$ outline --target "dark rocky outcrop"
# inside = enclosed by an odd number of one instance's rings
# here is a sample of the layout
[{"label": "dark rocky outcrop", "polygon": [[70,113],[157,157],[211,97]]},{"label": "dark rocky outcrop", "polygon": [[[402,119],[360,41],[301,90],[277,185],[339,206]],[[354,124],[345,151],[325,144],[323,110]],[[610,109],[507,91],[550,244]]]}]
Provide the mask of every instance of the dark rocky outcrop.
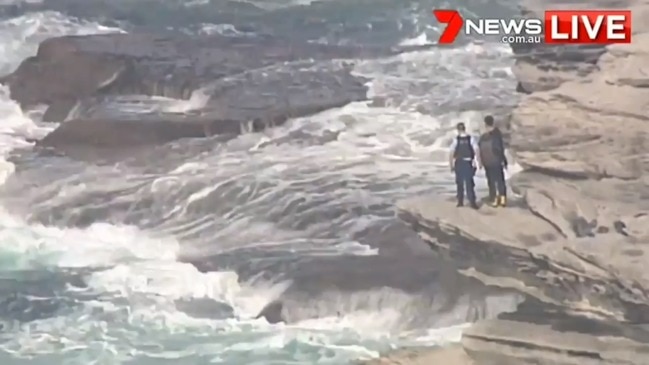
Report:
[{"label": "dark rocky outcrop", "polygon": [[40,45],[37,55],[24,61],[15,72],[2,78],[0,82],[8,84],[13,98],[25,107],[41,104],[51,105],[98,95],[133,94],[155,95],[184,99],[188,98],[194,90],[212,81],[228,76],[285,62],[308,60],[352,59],[394,54],[409,49],[370,48],[335,46],[310,43],[297,43],[270,37],[236,37],[214,36],[195,37],[175,35],[133,34],[107,34],[105,35],[71,36],[48,39]]},{"label": "dark rocky outcrop", "polygon": [[[316,113],[366,98],[365,79],[351,75],[351,66],[337,59],[354,59],[393,54],[409,49],[346,47],[307,43],[297,43],[270,37],[233,37],[217,36],[193,37],[174,35],[128,34],[109,34],[105,35],[75,36],[48,39],[40,45],[37,55],[24,61],[15,72],[0,79],[9,86],[13,98],[26,108],[42,104],[49,105],[44,119],[58,122],[70,117],[74,119],[63,124],[41,142],[41,146],[60,148],[81,147],[135,147],[163,143],[176,139],[256,131],[283,123],[287,119]],[[161,112],[147,115],[103,115],[94,112],[94,107],[112,96],[138,94],[188,99],[197,93],[202,103],[189,112],[182,115]]]},{"label": "dark rocky outcrop", "polygon": [[5,77],[1,81],[9,85],[12,97],[25,107],[41,104],[51,105],[70,100],[76,100],[97,95],[135,94],[154,95],[185,99],[195,90],[214,80],[279,63],[308,59],[321,60],[362,57],[380,54],[379,50],[369,50],[313,44],[296,44],[272,38],[260,37],[235,37],[213,36],[205,37],[171,36],[147,34],[109,34],[105,35],[73,36],[48,39],[40,45],[37,55],[24,61],[14,73]]},{"label": "dark rocky outcrop", "polygon": [[[521,297],[508,291],[487,288],[478,281],[458,274],[453,266],[429,255],[408,254],[397,256],[345,256],[274,259],[262,263],[255,259],[256,264],[242,263],[230,268],[236,271],[241,280],[260,280],[259,275],[263,271],[264,282],[275,282],[274,299],[261,308],[258,317],[262,317],[273,323],[282,322],[295,323],[307,319],[341,316],[360,311],[393,310],[403,314],[395,325],[405,330],[438,325],[459,325],[465,320],[473,321],[486,318],[493,318],[502,311],[513,310],[520,301]],[[189,259],[200,271],[211,271],[224,268],[223,257],[213,258]]]},{"label": "dark rocky outcrop", "polygon": [[187,114],[175,113],[164,113],[125,115],[112,115],[93,108],[101,103],[101,99],[87,99],[76,108],[77,117],[64,123],[37,144],[41,146],[67,150],[78,147],[137,147],[160,144],[181,138],[197,138],[218,135],[235,135],[245,132],[257,132],[269,127],[280,125],[290,118],[313,114],[329,109],[342,106],[352,101],[364,100],[366,89],[361,79],[352,76],[346,67],[331,63],[306,62],[254,70],[218,80],[201,92],[205,94],[206,105]]},{"label": "dark rocky outcrop", "polygon": [[283,314],[284,308],[283,302],[280,300],[275,300],[265,306],[262,310],[256,317],[256,319],[263,318],[270,323],[274,324],[279,323],[286,322],[287,320]]}]

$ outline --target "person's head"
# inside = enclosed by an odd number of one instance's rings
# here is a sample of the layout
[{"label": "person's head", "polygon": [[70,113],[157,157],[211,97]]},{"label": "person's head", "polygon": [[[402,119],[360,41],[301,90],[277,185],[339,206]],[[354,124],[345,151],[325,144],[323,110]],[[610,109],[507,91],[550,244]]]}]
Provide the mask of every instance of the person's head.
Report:
[{"label": "person's head", "polygon": [[462,134],[466,133],[466,127],[464,123],[461,122],[457,124],[456,127],[458,134]]},{"label": "person's head", "polygon": [[484,117],[484,122],[485,126],[489,129],[493,129],[495,125],[495,122],[493,116],[489,115],[488,115]]}]

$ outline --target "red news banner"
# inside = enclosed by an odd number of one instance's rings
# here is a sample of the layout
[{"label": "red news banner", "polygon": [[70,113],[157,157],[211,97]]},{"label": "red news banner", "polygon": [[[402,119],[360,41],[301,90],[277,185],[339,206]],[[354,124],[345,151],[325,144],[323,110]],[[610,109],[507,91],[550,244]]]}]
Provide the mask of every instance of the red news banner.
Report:
[{"label": "red news banner", "polygon": [[512,18],[486,18],[464,19],[457,10],[440,9],[432,11],[438,21],[446,25],[441,34],[438,43],[443,44],[453,44],[460,33],[470,36],[500,36],[503,43],[537,43],[560,44],[600,44],[631,43],[632,28],[631,11],[627,10],[551,10],[545,11],[543,19],[533,18],[516,19]]}]

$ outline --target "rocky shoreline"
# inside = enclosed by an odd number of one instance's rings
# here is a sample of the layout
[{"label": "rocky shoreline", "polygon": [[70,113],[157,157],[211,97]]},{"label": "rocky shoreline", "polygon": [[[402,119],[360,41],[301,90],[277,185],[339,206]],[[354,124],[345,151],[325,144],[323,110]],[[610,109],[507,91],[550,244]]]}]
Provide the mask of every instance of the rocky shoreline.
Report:
[{"label": "rocky shoreline", "polygon": [[[367,100],[367,79],[352,74],[352,60],[375,58],[426,48],[427,46],[364,47],[316,44],[267,35],[233,37],[218,35],[195,36],[136,32],[56,37],[45,40],[39,46],[37,54],[24,60],[13,73],[0,77],[0,83],[8,86],[12,96],[25,110],[45,104],[44,122],[63,122],[36,145],[74,157],[86,158],[103,149],[122,150],[132,155],[133,150],[159,145],[182,138],[202,138],[214,136],[233,136],[250,131],[261,131],[267,128],[280,125],[290,119],[314,114],[354,102]],[[108,114],[100,108],[107,99],[134,94],[187,100],[187,107],[181,111],[165,110],[134,115]]]},{"label": "rocky shoreline", "polygon": [[[518,90],[526,95],[510,117],[511,150],[524,170],[509,182],[520,198],[507,209],[458,210],[453,203],[436,197],[419,197],[398,203],[398,215],[436,251],[461,266],[461,274],[495,287],[522,292],[528,299],[515,312],[501,315],[497,320],[479,321],[465,331],[461,344],[435,349],[405,349],[364,364],[473,364],[478,365],[567,364],[649,364],[649,275],[645,269],[649,238],[649,146],[646,111],[649,101],[649,28],[642,21],[649,17],[649,3],[633,1],[633,6],[615,3],[635,11],[633,45],[601,47],[513,47],[517,60],[514,72],[519,81]],[[104,148],[119,150],[135,146],[162,144],[179,138],[234,134],[280,124],[288,119],[367,99],[365,80],[353,75],[343,60],[392,55],[408,49],[373,49],[302,44],[279,39],[240,39],[235,44],[217,36],[198,39],[140,34],[120,34],[54,38],[42,43],[37,56],[27,59],[13,74],[0,78],[23,107],[47,104],[46,120],[65,122],[38,145],[88,157],[88,150]],[[207,101],[201,109],[187,115],[160,113],[123,119],[94,114],[93,107],[104,98],[133,93],[189,99],[191,90],[205,89]],[[540,14],[540,7],[527,2],[524,13]],[[261,70],[266,67],[279,67],[269,78]],[[561,4],[566,7],[584,7],[581,3]]]},{"label": "rocky shoreline", "polygon": [[[366,364],[554,364],[649,364],[649,273],[646,269],[649,245],[649,143],[646,112],[649,105],[649,33],[647,25],[649,2],[634,2],[609,6],[631,9],[634,15],[633,44],[596,48],[513,46],[517,60],[514,72],[519,81],[518,91],[526,94],[511,116],[511,149],[517,161],[525,169],[510,180],[511,187],[521,198],[506,209],[458,210],[453,203],[438,197],[419,197],[398,203],[398,216],[415,230],[434,250],[461,265],[463,274],[495,287],[514,289],[529,297],[515,313],[502,314],[498,320],[480,321],[464,331],[461,345],[440,349],[399,352]],[[541,14],[540,4],[528,2],[523,5],[523,14]],[[563,4],[559,7],[584,8],[582,3]],[[543,8],[557,8],[552,4],[544,3]]]}]

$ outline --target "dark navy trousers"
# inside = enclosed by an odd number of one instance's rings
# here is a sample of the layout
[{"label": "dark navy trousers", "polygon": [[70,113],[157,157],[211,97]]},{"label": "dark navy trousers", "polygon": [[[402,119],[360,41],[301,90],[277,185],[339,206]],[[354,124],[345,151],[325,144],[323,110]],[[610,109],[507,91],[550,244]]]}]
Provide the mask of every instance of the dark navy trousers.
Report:
[{"label": "dark navy trousers", "polygon": [[496,196],[506,196],[506,183],[504,173],[504,169],[501,163],[493,166],[485,166],[485,172],[489,190],[489,197],[492,201]]},{"label": "dark navy trousers", "polygon": [[473,166],[472,161],[462,160],[456,160],[454,168],[457,190],[457,199],[458,203],[463,204],[464,202],[465,193],[470,203],[475,203],[476,201],[475,187],[474,178],[476,170]]}]

